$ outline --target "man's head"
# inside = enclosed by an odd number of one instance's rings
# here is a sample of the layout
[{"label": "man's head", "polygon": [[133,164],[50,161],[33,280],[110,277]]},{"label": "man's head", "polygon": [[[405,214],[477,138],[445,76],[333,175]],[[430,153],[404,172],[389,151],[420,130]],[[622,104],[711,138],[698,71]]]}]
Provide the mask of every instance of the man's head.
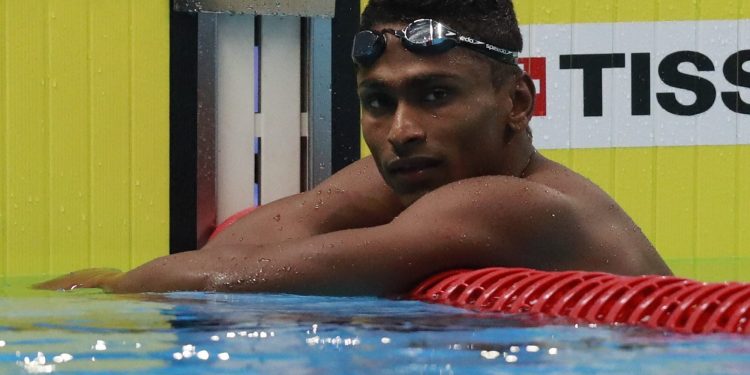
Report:
[{"label": "man's head", "polygon": [[[381,37],[383,51],[358,64],[358,86],[363,112],[363,133],[383,177],[406,204],[410,204],[423,195],[443,185],[466,178],[488,175],[520,175],[524,170],[533,151],[528,125],[533,105],[534,90],[530,80],[508,56],[508,51],[521,51],[522,41],[511,0],[371,0],[362,17],[362,31],[368,30]],[[406,26],[415,27],[414,20],[431,19],[451,29],[464,38],[455,48],[420,50],[403,42]]]},{"label": "man's head", "polygon": [[370,0],[362,15],[361,22],[361,30],[371,30],[375,24],[397,23],[406,24],[417,19],[426,18],[433,19],[447,24],[459,31],[475,38],[494,45],[515,51],[521,51],[523,44],[522,38],[518,25],[512,2],[508,0]]},{"label": "man's head", "polygon": [[[506,50],[520,52],[523,46],[523,41],[514,9],[511,0],[370,0],[362,15],[360,30],[373,30],[373,26],[380,24],[407,24],[419,19],[431,19],[446,24],[463,35]],[[506,64],[498,63],[493,65],[493,73],[497,76],[507,75],[517,71],[517,67]]]}]

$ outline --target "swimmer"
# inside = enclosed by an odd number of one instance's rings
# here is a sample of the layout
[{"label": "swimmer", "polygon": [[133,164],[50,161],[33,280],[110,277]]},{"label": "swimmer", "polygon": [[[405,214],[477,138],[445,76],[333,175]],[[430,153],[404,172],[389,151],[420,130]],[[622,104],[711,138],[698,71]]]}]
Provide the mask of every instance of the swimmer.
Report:
[{"label": "swimmer", "polygon": [[564,166],[545,158],[533,145],[530,127],[536,90],[530,78],[514,62],[523,44],[511,0],[371,0],[364,12],[352,52],[362,110],[363,137],[374,154],[343,169],[312,190],[264,205],[223,232],[201,249],[162,257],[127,272],[96,269],[80,271],[38,285],[49,289],[98,288],[117,293],[199,290],[238,292],[271,292],[331,295],[397,295],[406,292],[431,275],[445,270],[490,267],[525,267],[549,271],[568,270],[601,271],[624,275],[671,274],[669,269],[644,234],[616,202],[592,182]]}]

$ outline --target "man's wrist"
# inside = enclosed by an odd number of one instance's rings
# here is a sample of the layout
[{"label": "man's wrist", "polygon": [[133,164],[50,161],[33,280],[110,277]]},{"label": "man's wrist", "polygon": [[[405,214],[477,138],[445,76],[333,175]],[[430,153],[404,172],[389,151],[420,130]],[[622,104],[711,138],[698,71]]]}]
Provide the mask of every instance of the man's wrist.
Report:
[{"label": "man's wrist", "polygon": [[122,290],[123,278],[127,273],[116,270],[112,270],[112,271],[106,274],[102,275],[98,283],[98,287],[107,292],[121,292]]}]

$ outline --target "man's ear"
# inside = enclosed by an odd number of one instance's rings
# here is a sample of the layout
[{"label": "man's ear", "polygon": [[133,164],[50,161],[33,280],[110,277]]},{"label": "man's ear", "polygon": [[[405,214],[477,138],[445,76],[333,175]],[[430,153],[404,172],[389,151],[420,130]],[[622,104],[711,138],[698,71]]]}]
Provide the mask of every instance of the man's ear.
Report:
[{"label": "man's ear", "polygon": [[512,128],[516,131],[524,130],[528,125],[534,111],[535,106],[536,90],[535,86],[529,75],[524,72],[515,77],[515,83],[509,89],[511,98],[513,102],[513,106],[509,115],[510,119],[509,123]]}]

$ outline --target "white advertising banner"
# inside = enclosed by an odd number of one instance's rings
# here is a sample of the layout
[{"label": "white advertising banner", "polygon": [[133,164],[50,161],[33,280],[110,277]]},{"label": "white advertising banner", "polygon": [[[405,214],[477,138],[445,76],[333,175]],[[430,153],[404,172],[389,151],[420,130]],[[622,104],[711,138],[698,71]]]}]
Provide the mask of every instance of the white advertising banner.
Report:
[{"label": "white advertising banner", "polygon": [[536,145],[541,149],[714,145],[750,144],[750,20],[691,21],[530,25],[521,26],[526,47],[519,62],[534,80],[538,91],[536,115],[532,122]]}]

